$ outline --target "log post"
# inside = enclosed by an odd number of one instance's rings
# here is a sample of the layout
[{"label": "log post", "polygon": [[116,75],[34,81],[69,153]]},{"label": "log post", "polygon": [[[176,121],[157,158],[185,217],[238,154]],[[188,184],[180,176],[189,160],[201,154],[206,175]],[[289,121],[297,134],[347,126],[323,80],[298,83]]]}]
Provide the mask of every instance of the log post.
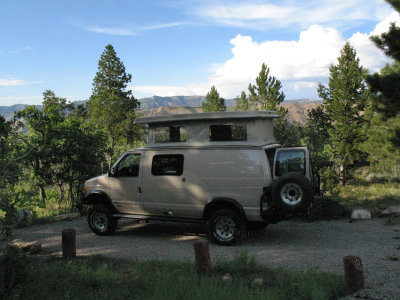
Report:
[{"label": "log post", "polygon": [[364,281],[363,268],[362,263],[360,258],[355,256],[344,256],[343,259],[344,266],[345,286],[345,294],[346,296],[350,295],[359,290],[364,288]]},{"label": "log post", "polygon": [[207,241],[200,239],[196,239],[193,244],[194,248],[196,265],[196,270],[199,275],[205,274],[210,272],[211,270],[211,263],[209,250],[209,246]]},{"label": "log post", "polygon": [[76,230],[74,229],[65,229],[63,230],[62,231],[62,243],[63,257],[66,258],[71,258],[76,257]]}]

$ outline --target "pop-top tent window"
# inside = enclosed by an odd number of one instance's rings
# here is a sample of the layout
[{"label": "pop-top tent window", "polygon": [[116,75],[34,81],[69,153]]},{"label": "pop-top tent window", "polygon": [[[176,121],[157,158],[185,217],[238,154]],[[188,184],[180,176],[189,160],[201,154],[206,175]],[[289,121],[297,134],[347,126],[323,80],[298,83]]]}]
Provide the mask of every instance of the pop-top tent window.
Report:
[{"label": "pop-top tent window", "polygon": [[209,140],[212,141],[243,141],[247,140],[247,129],[246,125],[240,124],[225,124],[223,125],[211,125],[210,127],[209,136]]},{"label": "pop-top tent window", "polygon": [[167,127],[156,127],[152,129],[155,143],[163,143],[182,142],[186,142],[187,138],[187,131],[185,127],[179,126],[169,126]]}]

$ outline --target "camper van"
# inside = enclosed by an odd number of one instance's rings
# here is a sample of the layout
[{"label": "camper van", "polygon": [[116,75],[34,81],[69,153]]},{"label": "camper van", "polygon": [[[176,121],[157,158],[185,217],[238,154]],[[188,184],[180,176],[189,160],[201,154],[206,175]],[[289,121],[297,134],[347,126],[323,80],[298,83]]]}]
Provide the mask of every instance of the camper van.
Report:
[{"label": "camper van", "polygon": [[220,112],[144,117],[136,119],[135,123],[147,125],[148,131],[148,141],[145,147],[130,150],[123,154],[106,174],[86,181],[84,203],[89,206],[88,215],[88,223],[91,230],[97,235],[109,235],[116,229],[118,219],[123,218],[177,222],[202,223],[207,226],[210,237],[217,243],[223,245],[232,245],[240,241],[248,230],[262,230],[269,224],[279,222],[291,215],[305,213],[312,207],[316,183],[313,175],[309,152],[306,147],[283,148],[277,143],[273,133],[273,119],[279,116],[273,111],[252,111],[250,112]]}]

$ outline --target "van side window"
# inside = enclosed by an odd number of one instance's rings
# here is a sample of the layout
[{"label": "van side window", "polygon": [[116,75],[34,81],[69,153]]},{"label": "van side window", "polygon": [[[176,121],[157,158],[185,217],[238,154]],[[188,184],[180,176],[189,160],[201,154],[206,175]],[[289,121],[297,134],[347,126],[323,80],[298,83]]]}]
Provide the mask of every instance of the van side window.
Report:
[{"label": "van side window", "polygon": [[157,127],[152,129],[155,143],[160,143],[179,142],[186,142],[187,138],[187,130],[185,127],[179,126],[169,126],[167,127]]},{"label": "van side window", "polygon": [[151,168],[152,175],[157,176],[167,175],[174,176],[178,176],[182,175],[183,171],[183,168],[184,156],[180,154],[176,154],[172,155],[156,155],[153,157],[152,164],[152,170]]},{"label": "van side window", "polygon": [[128,154],[120,161],[117,167],[116,176],[121,177],[137,177],[139,173],[140,155],[141,154]]},{"label": "van side window", "polygon": [[298,172],[305,175],[305,150],[286,150],[284,151],[279,151],[276,159],[275,174],[276,176],[280,176],[286,173],[291,172]]},{"label": "van side window", "polygon": [[247,129],[246,125],[240,124],[225,124],[223,125],[211,125],[210,127],[209,136],[209,140],[212,141],[243,141],[247,140]]}]

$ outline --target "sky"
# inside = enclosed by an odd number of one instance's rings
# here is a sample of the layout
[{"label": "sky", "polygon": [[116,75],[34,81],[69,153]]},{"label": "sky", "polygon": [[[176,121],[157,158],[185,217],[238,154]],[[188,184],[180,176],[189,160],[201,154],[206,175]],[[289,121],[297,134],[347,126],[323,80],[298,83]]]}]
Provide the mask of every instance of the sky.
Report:
[{"label": "sky", "polygon": [[52,90],[58,96],[72,101],[89,99],[92,91],[92,82],[98,68],[98,61],[107,44],[112,44],[128,73],[132,74],[132,80],[128,86],[137,98],[152,96],[205,95],[214,85],[222,97],[229,99],[237,97],[243,91],[247,91],[248,84],[255,81],[263,62],[270,68],[270,73],[282,82],[282,88],[287,100],[306,98],[318,99],[317,87],[319,83],[327,84],[329,76],[329,66],[336,63],[341,49],[348,40],[356,50],[361,64],[371,72],[378,71],[391,60],[372,44],[369,37],[386,31],[392,21],[400,24],[400,16],[383,0],[264,0],[233,1],[189,0],[133,0],[129,1],[79,0],[0,0],[0,106],[19,104],[41,104],[43,91]]}]

